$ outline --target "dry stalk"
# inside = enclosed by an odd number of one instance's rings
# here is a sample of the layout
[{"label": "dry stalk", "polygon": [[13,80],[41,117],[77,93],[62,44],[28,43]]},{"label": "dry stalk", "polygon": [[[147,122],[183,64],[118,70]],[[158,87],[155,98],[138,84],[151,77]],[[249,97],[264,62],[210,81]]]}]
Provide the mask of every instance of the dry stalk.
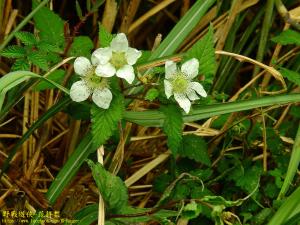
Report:
[{"label": "dry stalk", "polygon": [[[105,225],[105,206],[104,201],[101,195],[100,190],[99,193],[99,201],[98,218],[98,225]],[[97,158],[99,163],[103,165],[104,148],[103,144],[97,151]],[[101,179],[100,177],[99,179]]]}]

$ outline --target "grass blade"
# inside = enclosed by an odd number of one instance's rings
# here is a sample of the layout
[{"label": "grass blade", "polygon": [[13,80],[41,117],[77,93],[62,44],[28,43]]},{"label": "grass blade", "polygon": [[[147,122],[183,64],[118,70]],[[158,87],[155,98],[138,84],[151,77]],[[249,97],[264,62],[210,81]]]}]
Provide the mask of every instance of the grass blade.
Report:
[{"label": "grass blade", "polygon": [[282,186],[280,192],[278,196],[278,199],[282,199],[288,190],[289,186],[290,186],[297,171],[299,165],[300,159],[300,123],[298,129],[297,133],[293,147],[291,157],[286,175]]},{"label": "grass blade", "polygon": [[[254,99],[225,103],[221,103],[196,107],[192,110],[190,114],[184,115],[183,118],[184,122],[189,122],[207,118],[228,113],[236,112],[253,109],[260,107],[264,107],[272,105],[281,104],[300,102],[300,94],[285,94],[287,95],[270,96]],[[162,112],[157,111],[153,110],[140,112],[126,111],[124,114],[124,119],[137,124],[144,126],[162,126],[165,117]]]},{"label": "grass blade", "polygon": [[189,35],[192,30],[197,24],[204,15],[206,12],[213,4],[216,0],[206,0],[204,1],[197,1],[190,9],[185,15],[176,25],[164,40],[159,46],[153,53],[150,58],[151,59],[149,60],[158,58],[169,55],[175,52],[177,48],[181,45],[185,38]]}]

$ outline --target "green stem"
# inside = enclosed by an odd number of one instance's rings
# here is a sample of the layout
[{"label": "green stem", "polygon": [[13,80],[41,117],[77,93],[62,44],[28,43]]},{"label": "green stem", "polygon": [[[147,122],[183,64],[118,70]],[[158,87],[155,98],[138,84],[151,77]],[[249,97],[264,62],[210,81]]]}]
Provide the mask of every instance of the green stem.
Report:
[{"label": "green stem", "polygon": [[[263,23],[260,40],[257,55],[256,60],[261,62],[262,60],[263,62],[263,58],[265,51],[266,45],[268,37],[268,35],[272,22],[272,17],[274,5],[274,0],[268,0],[266,4],[266,11]],[[256,66],[254,69],[253,75],[255,76],[259,71],[259,67]]]},{"label": "green stem", "polygon": [[30,20],[35,14],[39,10],[45,5],[49,2],[49,0],[45,0],[41,2],[30,14],[26,16],[20,24],[5,38],[3,42],[0,46],[0,52],[4,49],[9,42],[13,39],[16,33],[17,32],[21,30]]}]

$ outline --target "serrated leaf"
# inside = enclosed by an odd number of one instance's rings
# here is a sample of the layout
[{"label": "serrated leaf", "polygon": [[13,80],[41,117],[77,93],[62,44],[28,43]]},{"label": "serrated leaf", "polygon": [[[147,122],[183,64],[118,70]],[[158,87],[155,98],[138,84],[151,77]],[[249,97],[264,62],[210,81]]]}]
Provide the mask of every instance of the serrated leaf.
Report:
[{"label": "serrated leaf", "polygon": [[105,143],[113,133],[113,132],[118,126],[118,121],[120,121],[122,117],[123,113],[125,109],[124,104],[124,100],[123,96],[121,94],[113,96],[113,98],[109,108],[105,110],[100,108],[95,105],[93,105],[91,109],[92,123],[92,131],[93,139],[92,137],[93,143],[95,148],[97,148]]},{"label": "serrated leaf", "polygon": [[128,196],[127,189],[124,183],[120,178],[105,170],[103,166],[99,163],[94,163],[90,160],[87,160],[88,164],[92,171],[92,174],[103,199],[108,210],[115,213],[120,212],[122,208],[126,206],[128,202]]},{"label": "serrated leaf", "polygon": [[195,58],[199,60],[199,71],[200,73],[205,75],[206,76],[214,74],[216,70],[216,61],[215,57],[214,40],[213,28],[210,25],[208,32],[204,37],[194,44],[190,50],[186,52],[185,58],[188,59]]},{"label": "serrated leaf", "polygon": [[25,59],[27,58],[19,58],[21,59],[17,59],[13,65],[11,69],[11,71],[23,70],[28,71],[30,70],[30,66],[29,62]]},{"label": "serrated leaf", "polygon": [[111,34],[99,23],[99,36],[100,46],[102,47],[106,47],[110,46],[110,44],[113,38],[113,35]]},{"label": "serrated leaf", "polygon": [[25,56],[26,52],[26,51],[23,47],[16,45],[13,45],[9,46],[3,50],[0,54],[2,56],[9,58],[20,58]]},{"label": "serrated leaf", "polygon": [[[64,78],[65,72],[65,71],[60,69],[50,73],[47,77],[48,79],[60,84],[61,84]],[[48,82],[44,81],[39,82],[34,88],[34,90],[38,91],[42,91],[48,89],[52,89],[56,88],[56,87]]]},{"label": "serrated leaf", "polygon": [[277,36],[271,39],[273,41],[282,45],[286,45],[291,44],[300,45],[300,33],[296,31],[289,29],[282,32]]},{"label": "serrated leaf", "polygon": [[300,74],[294,71],[281,67],[280,70],[281,74],[290,81],[294,83],[299,86],[300,86]]},{"label": "serrated leaf", "polygon": [[75,37],[69,52],[70,57],[71,56],[76,56],[74,57],[83,56],[88,57],[90,56],[90,52],[93,48],[93,43],[91,39],[87,36],[77,36],[79,37]]},{"label": "serrated leaf", "polygon": [[28,60],[38,67],[46,71],[47,69],[48,71],[48,64],[46,59],[46,55],[43,52],[39,51],[35,51],[31,52],[28,56]]},{"label": "serrated leaf", "polygon": [[31,46],[36,44],[36,39],[34,35],[35,34],[29,33],[31,32],[27,32],[21,31],[23,32],[16,32],[15,37],[16,35],[17,40],[18,39],[24,44],[28,46]]},{"label": "serrated leaf", "polygon": [[37,43],[37,47],[38,49],[46,52],[50,52],[59,53],[61,51],[59,47],[53,44],[49,43],[46,41],[41,41]]},{"label": "serrated leaf", "polygon": [[200,137],[193,135],[187,135],[183,137],[182,144],[178,151],[179,156],[180,155],[204,164],[205,165],[210,166],[211,162],[208,153],[207,145],[205,141],[202,137]]},{"label": "serrated leaf", "polygon": [[[64,36],[64,21],[56,14],[48,8],[46,7],[42,7],[34,16],[35,27],[40,31],[39,35],[41,39],[42,40],[50,43],[60,48],[63,46],[65,41]],[[35,0],[33,5],[35,5]]]},{"label": "serrated leaf", "polygon": [[145,99],[151,101],[155,100],[159,95],[159,91],[157,89],[153,88],[152,88],[148,90],[146,94]]},{"label": "serrated leaf", "polygon": [[182,131],[183,121],[181,112],[177,106],[175,105],[169,105],[167,106],[163,106],[159,109],[164,113],[165,117],[163,125],[163,130],[166,135],[167,135],[168,139],[167,144],[174,156],[175,156],[179,147],[181,143],[182,137]]}]

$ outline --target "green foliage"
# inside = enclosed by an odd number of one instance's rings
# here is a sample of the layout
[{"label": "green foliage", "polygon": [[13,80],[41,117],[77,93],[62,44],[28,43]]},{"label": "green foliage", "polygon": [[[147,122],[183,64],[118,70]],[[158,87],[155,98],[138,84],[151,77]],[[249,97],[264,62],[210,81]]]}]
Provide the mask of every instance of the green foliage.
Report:
[{"label": "green foliage", "polygon": [[25,56],[26,52],[24,48],[20,46],[14,45],[10,45],[12,46],[9,46],[3,50],[0,54],[2,56],[10,58],[21,58]]},{"label": "green foliage", "polygon": [[90,160],[87,160],[88,164],[92,170],[92,174],[103,199],[108,210],[111,212],[117,213],[121,211],[121,209],[127,205],[128,201],[128,196],[127,189],[125,185],[122,180],[118,177],[105,170],[103,166],[99,163],[94,163]]},{"label": "green foliage", "polygon": [[[48,75],[48,79],[60,84],[63,80],[64,79],[65,71],[61,69],[58,69]],[[48,89],[52,89],[56,88],[56,87],[48,82],[44,81],[39,82],[34,88],[34,90],[38,91],[42,91]]]},{"label": "green foliage", "polygon": [[113,35],[111,34],[99,23],[99,37],[100,45],[102,48],[110,46],[110,44],[113,38]]},{"label": "green foliage", "polygon": [[33,33],[23,31],[22,32],[18,32],[15,34],[16,38],[20,40],[24,45],[29,46],[35,45],[37,42],[36,38]]},{"label": "green foliage", "polygon": [[262,172],[262,168],[257,166],[253,166],[253,167],[247,169],[244,174],[240,174],[242,175],[236,180],[236,185],[240,187],[249,194],[250,193],[254,191],[258,184],[260,180],[260,177]]},{"label": "green foliage", "polygon": [[205,75],[206,76],[212,75],[215,73],[217,64],[216,63],[215,55],[214,42],[213,28],[211,25],[210,27],[207,34],[195,44],[193,46],[190,50],[186,52],[185,58],[187,59],[196,58],[199,60],[199,69],[200,73]]},{"label": "green foliage", "polygon": [[178,155],[185,157],[189,157],[188,158],[204,164],[205,165],[210,166],[211,164],[210,157],[209,159],[207,145],[204,139],[200,137],[193,135],[185,135],[187,136],[183,136],[182,143],[178,151]]},{"label": "green foliage", "polygon": [[[62,49],[64,45],[65,41],[64,34],[64,21],[55,13],[48,8],[46,7],[42,7],[34,16],[35,27],[40,31],[39,36],[42,40],[59,48],[60,49]],[[32,6],[36,6],[36,1],[34,1]]]},{"label": "green foliage", "polygon": [[105,143],[106,140],[112,135],[114,130],[118,127],[118,123],[122,118],[122,117],[124,110],[124,100],[123,96],[121,94],[113,96],[113,98],[109,108],[107,109],[102,109],[98,107],[94,104],[91,109],[92,125],[93,143],[95,148],[97,148]]},{"label": "green foliage", "polygon": [[155,88],[152,88],[148,90],[146,94],[145,99],[151,101],[155,100],[159,95],[159,91]]},{"label": "green foliage", "polygon": [[28,60],[25,59],[27,58],[19,58],[21,59],[17,59],[14,63],[11,69],[13,71],[23,70],[24,71],[29,71],[30,69],[30,64],[29,64]]},{"label": "green foliage", "polygon": [[77,57],[81,56],[88,57],[90,56],[90,53],[93,48],[93,43],[91,39],[89,37],[85,36],[77,36],[79,37],[75,37],[69,52],[70,57],[71,56]]},{"label": "green foliage", "polygon": [[48,63],[46,59],[46,54],[44,52],[38,51],[33,51],[28,54],[28,59],[31,63],[40,68],[46,71],[47,69],[48,71]]},{"label": "green foliage", "polygon": [[182,129],[183,123],[182,116],[181,112],[176,105],[170,105],[166,106],[163,106],[159,109],[164,113],[165,117],[163,125],[163,130],[165,134],[166,134],[168,138],[168,142],[167,143],[174,156],[175,156],[179,147],[181,143],[182,137]]},{"label": "green foliage", "polygon": [[290,81],[299,86],[300,86],[300,74],[294,71],[281,67],[280,70],[281,74]]},{"label": "green foliage", "polygon": [[202,206],[199,204],[198,204],[194,201],[192,201],[192,202],[184,206],[182,213],[182,217],[187,219],[191,219],[196,218],[198,217],[202,210]]},{"label": "green foliage", "polygon": [[300,45],[300,33],[296,31],[289,29],[282,32],[277,36],[271,39],[273,41],[282,45],[286,45],[291,44]]}]

